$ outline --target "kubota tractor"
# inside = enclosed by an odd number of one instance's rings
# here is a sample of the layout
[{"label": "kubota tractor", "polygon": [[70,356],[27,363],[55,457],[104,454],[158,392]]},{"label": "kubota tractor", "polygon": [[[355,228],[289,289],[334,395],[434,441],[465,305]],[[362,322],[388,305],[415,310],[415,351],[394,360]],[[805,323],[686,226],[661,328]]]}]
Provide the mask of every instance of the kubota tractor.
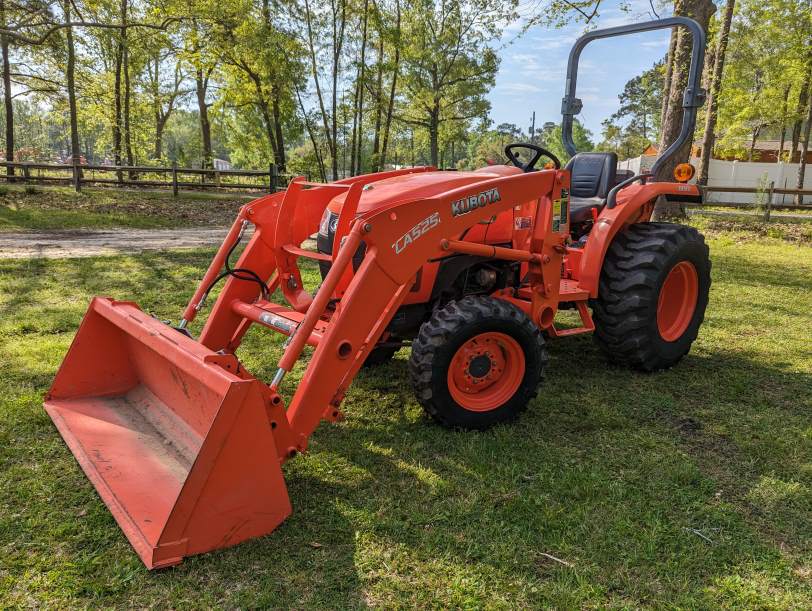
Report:
[{"label": "kubota tractor", "polygon": [[[691,136],[702,95],[699,84],[705,41],[701,28],[691,19],[674,18],[592,32],[579,39],[571,52],[563,108],[563,141],[572,158],[564,168],[553,153],[531,143],[510,144],[505,151],[512,164],[463,173],[426,167],[384,172],[319,185],[296,177],[285,192],[268,195],[244,206],[175,328],[144,313],[133,303],[95,297],[45,400],[46,411],[148,568],[174,565],[185,556],[227,546],[272,531],[292,511],[280,466],[307,447],[308,438],[322,420],[336,421],[347,389],[361,366],[385,360],[404,344],[412,343],[409,371],[418,400],[433,419],[450,427],[481,429],[516,417],[535,396],[547,361],[545,339],[590,332],[610,359],[648,372],[672,366],[688,352],[704,316],[710,281],[708,251],[699,232],[684,225],[649,222],[656,199],[699,200],[699,188],[684,182],[654,182],[651,175]],[[576,153],[571,136],[573,117],[582,106],[575,96],[578,59],[584,46],[593,39],[676,26],[687,27],[694,41],[681,136],[663,154],[651,173],[619,178],[613,153]],[[250,375],[235,355],[245,333],[254,323],[288,336],[275,377],[267,384]],[[307,344],[315,349],[287,406],[281,393],[284,376],[295,366]],[[210,290],[225,281],[198,338],[192,337],[188,326],[203,309]],[[319,262],[322,285],[308,292],[297,264],[304,258]],[[556,312],[564,307],[578,311],[579,328],[557,328]],[[248,225],[255,230],[235,264],[230,261]],[[317,252],[301,247],[317,233]]]}]

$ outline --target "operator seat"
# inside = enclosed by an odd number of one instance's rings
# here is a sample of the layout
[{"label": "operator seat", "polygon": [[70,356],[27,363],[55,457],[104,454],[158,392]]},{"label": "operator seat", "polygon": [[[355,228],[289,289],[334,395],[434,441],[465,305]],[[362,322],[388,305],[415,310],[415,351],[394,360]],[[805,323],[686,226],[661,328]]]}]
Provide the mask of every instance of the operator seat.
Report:
[{"label": "operator seat", "polygon": [[591,152],[577,154],[569,160],[565,167],[571,174],[570,203],[570,222],[574,224],[592,220],[592,209],[600,210],[605,204],[609,192],[616,184],[617,155],[613,152]]}]

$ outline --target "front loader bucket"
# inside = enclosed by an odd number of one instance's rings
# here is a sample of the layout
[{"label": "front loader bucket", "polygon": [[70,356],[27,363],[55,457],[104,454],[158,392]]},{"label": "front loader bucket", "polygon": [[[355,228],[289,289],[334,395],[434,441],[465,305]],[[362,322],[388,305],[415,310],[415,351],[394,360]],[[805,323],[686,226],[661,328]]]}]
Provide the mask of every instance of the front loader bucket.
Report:
[{"label": "front loader bucket", "polygon": [[46,398],[45,408],[72,452],[148,569],[176,564],[186,556],[226,547],[271,531],[291,513],[291,507],[267,413],[261,382],[240,377],[237,360],[231,355],[220,355],[143,313],[135,304],[95,297]]}]

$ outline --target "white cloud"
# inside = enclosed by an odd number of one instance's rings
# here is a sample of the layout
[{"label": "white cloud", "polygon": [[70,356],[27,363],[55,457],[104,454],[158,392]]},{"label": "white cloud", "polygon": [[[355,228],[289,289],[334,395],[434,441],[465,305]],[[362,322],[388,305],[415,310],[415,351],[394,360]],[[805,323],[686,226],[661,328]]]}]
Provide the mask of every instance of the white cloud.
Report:
[{"label": "white cloud", "polygon": [[526,53],[517,53],[510,56],[510,60],[521,63],[528,62],[537,62],[537,58],[535,55]]},{"label": "white cloud", "polygon": [[639,43],[639,46],[646,48],[663,49],[667,48],[668,44],[667,38],[663,40],[656,40],[646,41]]},{"label": "white cloud", "polygon": [[512,83],[507,83],[498,85],[494,88],[494,92],[516,95],[518,94],[539,93],[543,90],[534,84],[514,82]]}]

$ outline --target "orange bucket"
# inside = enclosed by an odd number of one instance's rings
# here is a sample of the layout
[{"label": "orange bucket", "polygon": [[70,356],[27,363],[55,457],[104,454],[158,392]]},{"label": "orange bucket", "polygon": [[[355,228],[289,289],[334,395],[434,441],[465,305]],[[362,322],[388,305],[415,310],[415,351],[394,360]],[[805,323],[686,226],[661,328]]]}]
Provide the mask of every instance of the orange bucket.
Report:
[{"label": "orange bucket", "polygon": [[233,355],[219,355],[141,311],[135,304],[97,297],[93,301],[46,398],[44,406],[73,454],[146,566],[150,569],[178,564],[183,557],[225,547],[271,532],[292,512],[269,419],[261,381],[239,376],[239,364]]}]

